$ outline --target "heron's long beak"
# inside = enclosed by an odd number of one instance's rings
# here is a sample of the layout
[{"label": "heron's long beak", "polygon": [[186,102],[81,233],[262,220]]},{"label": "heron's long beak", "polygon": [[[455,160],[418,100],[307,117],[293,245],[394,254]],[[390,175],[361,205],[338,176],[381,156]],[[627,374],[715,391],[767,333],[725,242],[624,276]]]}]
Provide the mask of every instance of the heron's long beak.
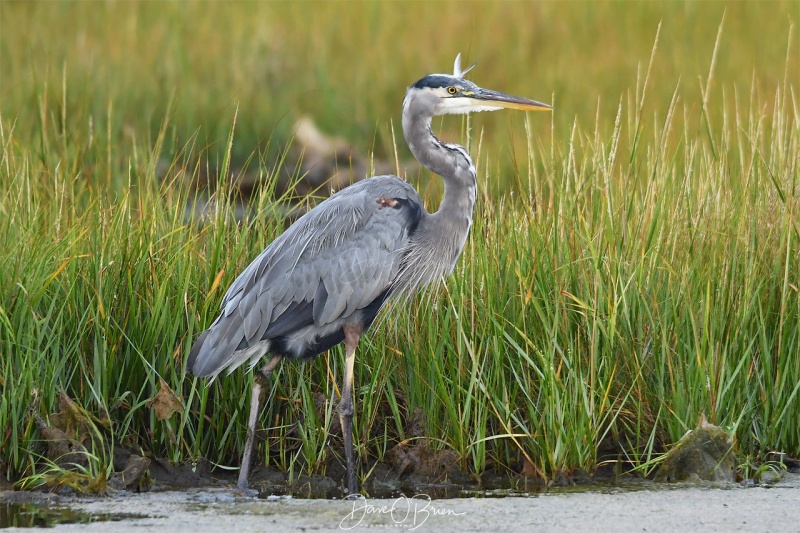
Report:
[{"label": "heron's long beak", "polygon": [[468,96],[475,105],[499,108],[509,108],[521,110],[538,111],[546,111],[554,109],[551,105],[528,99],[486,89],[479,89],[473,94]]}]

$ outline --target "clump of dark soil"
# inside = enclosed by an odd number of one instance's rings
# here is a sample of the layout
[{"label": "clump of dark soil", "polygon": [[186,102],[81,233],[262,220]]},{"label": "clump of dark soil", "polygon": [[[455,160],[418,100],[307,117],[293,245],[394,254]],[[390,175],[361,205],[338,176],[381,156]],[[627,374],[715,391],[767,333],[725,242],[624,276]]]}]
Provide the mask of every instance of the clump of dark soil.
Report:
[{"label": "clump of dark soil", "polygon": [[705,481],[711,481],[732,483],[735,479],[736,457],[730,435],[717,426],[709,424],[703,415],[697,428],[690,432],[675,445],[667,454],[655,477],[655,481],[685,481],[693,479]]},{"label": "clump of dark soil", "polygon": [[[49,465],[45,465],[42,480],[52,491],[67,487],[78,492],[103,493],[109,488],[117,490],[139,490],[147,484],[146,476],[151,460],[135,453],[118,444],[114,445],[109,414],[103,411],[99,417],[89,413],[63,390],[59,396],[60,411],[51,414],[45,420],[35,408],[36,398],[30,412],[46,446],[44,456]],[[103,464],[113,449],[113,464],[115,472],[106,480]]]}]

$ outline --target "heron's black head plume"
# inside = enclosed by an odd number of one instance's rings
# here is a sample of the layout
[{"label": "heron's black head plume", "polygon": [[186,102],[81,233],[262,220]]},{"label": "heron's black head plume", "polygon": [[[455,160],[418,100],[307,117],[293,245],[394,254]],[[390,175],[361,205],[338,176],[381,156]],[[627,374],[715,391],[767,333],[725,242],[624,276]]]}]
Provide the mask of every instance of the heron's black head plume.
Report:
[{"label": "heron's black head plume", "polygon": [[475,85],[464,79],[464,76],[475,67],[477,63],[473,64],[465,70],[461,71],[461,54],[459,53],[456,58],[454,64],[454,71],[452,75],[448,74],[431,74],[422,78],[412,85],[412,88],[422,89],[427,88],[433,89],[444,88],[451,86],[460,86],[465,89],[469,89]]}]

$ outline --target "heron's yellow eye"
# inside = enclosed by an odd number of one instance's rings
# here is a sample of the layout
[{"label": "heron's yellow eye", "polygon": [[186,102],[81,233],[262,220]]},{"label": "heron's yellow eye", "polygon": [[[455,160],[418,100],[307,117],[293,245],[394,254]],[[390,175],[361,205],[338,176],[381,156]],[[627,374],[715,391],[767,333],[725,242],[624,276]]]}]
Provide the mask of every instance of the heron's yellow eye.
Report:
[{"label": "heron's yellow eye", "polygon": [[447,88],[448,93],[452,95],[456,94],[457,90],[456,87],[451,86]]}]

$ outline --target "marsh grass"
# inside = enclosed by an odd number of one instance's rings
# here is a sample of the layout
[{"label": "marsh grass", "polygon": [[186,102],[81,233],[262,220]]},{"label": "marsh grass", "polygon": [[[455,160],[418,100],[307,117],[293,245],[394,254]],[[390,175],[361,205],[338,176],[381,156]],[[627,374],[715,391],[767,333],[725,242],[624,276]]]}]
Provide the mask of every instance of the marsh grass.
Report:
[{"label": "marsh grass", "polygon": [[[613,97],[615,114],[608,116],[602,101],[594,112],[517,118],[508,137],[486,133],[483,118],[461,123],[461,141],[471,148],[484,185],[468,247],[447,284],[387,313],[361,345],[356,368],[355,442],[361,459],[381,459],[398,442],[426,442],[431,448],[455,450],[466,472],[532,472],[547,479],[611,462],[648,473],[663,450],[695,426],[701,415],[730,431],[749,471],[771,450],[800,456],[800,306],[798,244],[800,112],[796,98],[794,26],[778,79],[753,77],[747,86],[717,80],[718,57],[738,48],[724,40],[724,23],[709,44],[698,89],[656,83],[660,60],[672,64],[663,41],[639,58],[641,67]],[[0,107],[0,464],[8,480],[49,480],[53,465],[41,460],[45,447],[29,412],[54,413],[62,389],[90,413],[109,413],[115,443],[176,462],[205,459],[234,469],[244,444],[251,375],[238,371],[209,385],[185,373],[185,360],[193,338],[213,320],[226,286],[287,224],[273,191],[283,144],[259,132],[260,148],[237,157],[240,136],[252,142],[242,116],[248,98],[215,114],[218,144],[198,133],[185,134],[187,101],[167,100],[164,112],[125,96],[123,79],[112,85],[107,98],[80,97],[86,71],[63,62],[57,77],[36,78],[25,102],[11,90],[18,108]],[[283,365],[274,373],[260,423],[268,429],[260,458],[293,475],[323,473],[342,453],[335,408],[344,367],[339,347],[306,365]],[[198,175],[206,168],[225,176],[236,160],[259,171],[266,183],[256,201],[259,216],[236,224],[230,189],[221,185],[209,220],[185,220],[183,207],[197,199],[178,174]],[[163,378],[184,408],[161,421],[152,406]],[[424,412],[422,437],[408,433],[414,409]],[[438,203],[439,186],[434,179],[422,189],[431,209]],[[92,477],[108,471],[108,454],[94,456]],[[334,67],[314,71],[332,86],[341,82]],[[152,31],[182,19],[171,6]],[[225,91],[214,83],[209,94],[196,87],[189,94],[211,99]],[[172,65],[177,74],[191,70],[193,50],[186,48],[186,64]],[[155,128],[142,127],[134,109],[146,109]],[[371,105],[358,111],[368,117],[397,115],[375,112]],[[165,158],[171,163],[165,180],[156,170]],[[15,54],[3,67],[17,69],[20,56]],[[385,83],[403,86],[387,69]],[[132,25],[152,15],[146,8]]]}]

